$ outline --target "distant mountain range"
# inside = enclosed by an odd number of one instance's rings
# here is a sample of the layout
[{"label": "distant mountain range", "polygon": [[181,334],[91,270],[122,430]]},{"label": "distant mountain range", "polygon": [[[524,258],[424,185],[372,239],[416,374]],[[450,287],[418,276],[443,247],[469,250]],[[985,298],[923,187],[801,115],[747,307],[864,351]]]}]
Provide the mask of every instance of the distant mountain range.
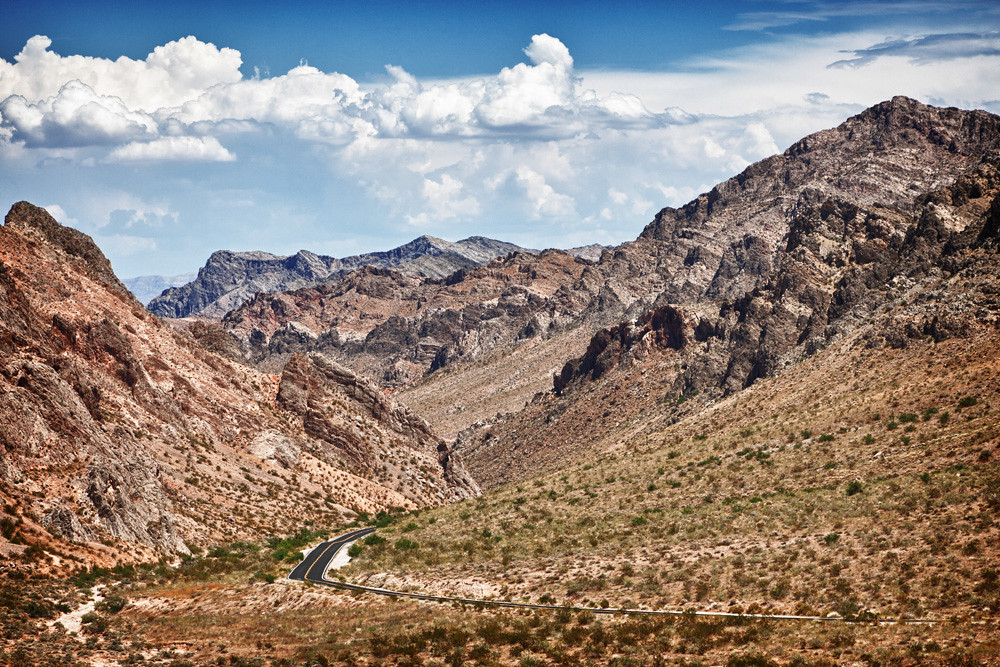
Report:
[{"label": "distant mountain range", "polygon": [[141,303],[146,304],[169,288],[180,287],[196,279],[197,271],[173,276],[150,275],[124,279],[122,281],[126,286]]},{"label": "distant mountain range", "polygon": [[[171,286],[159,296],[148,301],[148,310],[162,317],[178,318],[196,315],[219,318],[260,292],[277,292],[310,286],[320,282],[338,279],[361,267],[391,268],[405,275],[433,278],[443,278],[461,269],[473,268],[510,252],[533,253],[537,252],[513,244],[477,236],[454,242],[426,235],[388,251],[367,253],[343,258],[323,256],[304,250],[290,256],[279,256],[264,252],[242,252],[216,251],[192,281],[178,286]],[[156,281],[156,276],[129,280],[143,287]]]}]

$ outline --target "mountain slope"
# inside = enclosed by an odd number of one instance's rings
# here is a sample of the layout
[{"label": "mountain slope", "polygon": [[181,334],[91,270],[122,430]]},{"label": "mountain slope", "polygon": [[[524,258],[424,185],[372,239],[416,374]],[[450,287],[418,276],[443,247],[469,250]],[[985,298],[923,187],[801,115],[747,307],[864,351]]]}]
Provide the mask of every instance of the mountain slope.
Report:
[{"label": "mountain slope", "polygon": [[148,303],[150,311],[162,317],[176,318],[197,315],[219,318],[260,292],[277,292],[295,289],[342,277],[349,272],[365,266],[380,268],[394,268],[407,275],[441,278],[463,269],[474,267],[511,252],[531,252],[512,244],[476,236],[456,242],[450,242],[430,236],[423,236],[389,251],[368,253],[340,259],[319,255],[303,250],[291,256],[278,256],[263,252],[241,252],[219,251],[212,255],[193,281],[183,286],[169,289]]},{"label": "mountain slope", "polygon": [[921,335],[943,340],[997,319],[996,302],[964,291],[970,276],[989,281],[997,268],[991,249],[996,243],[1000,119],[985,113],[935,109],[899,98],[873,108],[837,128],[802,140],[783,154],[763,161],[680,210],[667,209],[632,243],[616,251],[612,260],[621,269],[639,252],[657,255],[656,271],[638,276],[603,263],[598,267],[619,276],[616,286],[620,294],[642,294],[642,282],[656,275],[663,285],[651,311],[596,333],[580,356],[569,360],[555,378],[553,395],[487,428],[470,431],[461,438],[474,470],[486,484],[498,484],[565,464],[567,459],[583,456],[610,430],[665,402],[682,404],[672,410],[678,414],[748,386],[797,363],[835,341],[864,329],[874,345],[901,345]]},{"label": "mountain slope", "polygon": [[50,544],[89,561],[148,554],[150,549],[185,552],[189,545],[297,529],[305,516],[335,521],[356,511],[370,512],[394,506],[425,506],[478,493],[459,461],[422,420],[384,396],[378,388],[320,356],[298,357],[278,375],[266,375],[207,350],[192,336],[176,332],[148,313],[116,278],[102,253],[85,234],[60,226],[43,210],[21,201],[11,209],[0,234],[0,484],[8,509],[15,508],[23,527],[15,534],[23,546],[9,545],[6,532],[0,547],[23,551],[25,544]]}]

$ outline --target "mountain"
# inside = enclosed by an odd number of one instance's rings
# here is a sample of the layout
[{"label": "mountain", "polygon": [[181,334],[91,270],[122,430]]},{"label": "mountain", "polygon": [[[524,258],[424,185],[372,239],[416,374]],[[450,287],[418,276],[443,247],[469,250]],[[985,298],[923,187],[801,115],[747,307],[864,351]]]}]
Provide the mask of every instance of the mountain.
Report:
[{"label": "mountain", "polygon": [[247,356],[264,369],[280,364],[291,351],[323,350],[346,365],[400,391],[399,398],[430,420],[444,437],[453,437],[476,422],[495,422],[500,414],[518,411],[537,394],[553,392],[552,376],[558,375],[560,393],[589,374],[599,378],[634,344],[684,347],[690,340],[711,352],[691,359],[680,375],[663,378],[675,396],[701,392],[729,394],[824,346],[833,335],[852,326],[871,302],[865,290],[893,278],[910,229],[916,229],[918,198],[936,192],[989,161],[997,149],[997,118],[989,113],[929,107],[901,96],[875,106],[835,127],[806,137],[782,153],[755,164],[681,208],[664,208],[635,240],[601,252],[597,261],[558,259],[558,254],[514,255],[440,281],[401,278],[390,272],[371,272],[345,280],[343,287],[264,295],[230,314],[223,326],[233,332]]},{"label": "mountain", "polygon": [[905,347],[910,341],[993,334],[1000,317],[995,251],[1000,218],[1000,118],[986,113],[932,108],[902,97],[869,109],[838,127],[802,139],[782,154],[756,164],[681,209],[664,209],[636,240],[617,249],[596,266],[622,303],[649,303],[650,309],[599,331],[555,375],[553,389],[519,413],[499,417],[461,434],[460,446],[480,482],[492,486],[555,469],[606,445],[608,434],[651,413],[673,420],[791,367],[832,344],[850,339],[862,347]]},{"label": "mountain", "polygon": [[110,562],[120,557],[149,557],[155,552],[187,552],[190,546],[298,530],[305,518],[337,522],[346,516],[396,507],[423,507],[475,495],[479,490],[466,473],[460,460],[423,420],[388,397],[378,387],[319,354],[297,355],[275,374],[266,375],[242,364],[229,336],[198,322],[188,331],[176,331],[146,311],[114,275],[106,258],[87,235],[59,225],[44,210],[21,201],[10,210],[0,231],[0,477],[7,512],[17,515],[19,547],[6,530],[0,547],[15,554],[31,544],[87,562]]},{"label": "mountain", "polygon": [[141,303],[146,304],[169,288],[183,286],[196,278],[197,273],[192,272],[173,276],[160,276],[156,275],[135,277],[121,280],[125,285]]},{"label": "mountain", "polygon": [[278,256],[263,252],[240,252],[220,251],[213,253],[193,281],[185,285],[171,288],[148,303],[150,311],[162,317],[178,318],[196,315],[219,318],[260,292],[277,292],[299,288],[341,278],[349,272],[362,267],[393,268],[406,275],[441,278],[460,270],[474,267],[511,252],[532,252],[515,245],[478,236],[452,242],[429,236],[423,236],[389,251],[368,253],[340,259],[319,255],[303,250],[291,256]]}]

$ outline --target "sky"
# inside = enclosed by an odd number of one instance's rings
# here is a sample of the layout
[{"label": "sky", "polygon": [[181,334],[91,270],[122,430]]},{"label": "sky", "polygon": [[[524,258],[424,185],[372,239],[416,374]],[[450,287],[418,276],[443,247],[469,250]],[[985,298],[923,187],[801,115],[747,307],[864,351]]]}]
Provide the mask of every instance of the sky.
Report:
[{"label": "sky", "polygon": [[453,241],[478,234],[537,248],[619,243],[634,238],[662,207],[681,205],[750,164],[897,94],[927,103],[1000,113],[1000,4],[993,0],[934,2],[911,0],[652,2],[319,2],[142,2],[5,0],[0,32],[0,208],[26,199],[93,237],[122,278],[196,271],[214,250],[259,250],[288,255],[302,249],[333,256],[388,249],[426,233]]}]

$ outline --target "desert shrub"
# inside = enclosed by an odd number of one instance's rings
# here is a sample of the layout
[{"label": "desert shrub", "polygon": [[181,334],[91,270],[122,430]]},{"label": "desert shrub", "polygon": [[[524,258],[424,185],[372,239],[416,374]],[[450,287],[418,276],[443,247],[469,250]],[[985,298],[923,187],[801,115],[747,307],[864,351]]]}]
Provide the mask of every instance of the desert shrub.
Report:
[{"label": "desert shrub", "polygon": [[973,396],[966,396],[959,400],[958,405],[960,409],[974,406],[978,404],[978,398]]},{"label": "desert shrub", "polygon": [[863,486],[861,482],[857,480],[849,482],[846,488],[846,495],[850,496],[855,495],[862,492]]},{"label": "desert shrub", "polygon": [[368,546],[376,546],[384,543],[388,540],[376,534],[371,534],[364,539],[363,543]]},{"label": "desert shrub", "polygon": [[828,434],[823,434],[818,437],[818,442],[829,442],[835,440],[835,435],[826,433]]},{"label": "desert shrub", "polygon": [[98,609],[113,614],[120,612],[127,605],[127,599],[123,596],[109,596],[95,606]]},{"label": "desert shrub", "polygon": [[354,558],[358,558],[363,552],[365,548],[361,545],[356,543],[351,545],[348,549],[347,553],[349,557]]},{"label": "desert shrub", "polygon": [[394,548],[397,550],[412,550],[417,549],[419,545],[417,542],[410,540],[406,538],[398,539],[394,544]]},{"label": "desert shrub", "polygon": [[903,413],[898,416],[898,421],[905,424],[915,422],[917,421],[918,417],[915,413]]},{"label": "desert shrub", "polygon": [[823,538],[825,543],[830,546],[834,544],[839,540],[840,536],[838,533],[829,533]]}]

